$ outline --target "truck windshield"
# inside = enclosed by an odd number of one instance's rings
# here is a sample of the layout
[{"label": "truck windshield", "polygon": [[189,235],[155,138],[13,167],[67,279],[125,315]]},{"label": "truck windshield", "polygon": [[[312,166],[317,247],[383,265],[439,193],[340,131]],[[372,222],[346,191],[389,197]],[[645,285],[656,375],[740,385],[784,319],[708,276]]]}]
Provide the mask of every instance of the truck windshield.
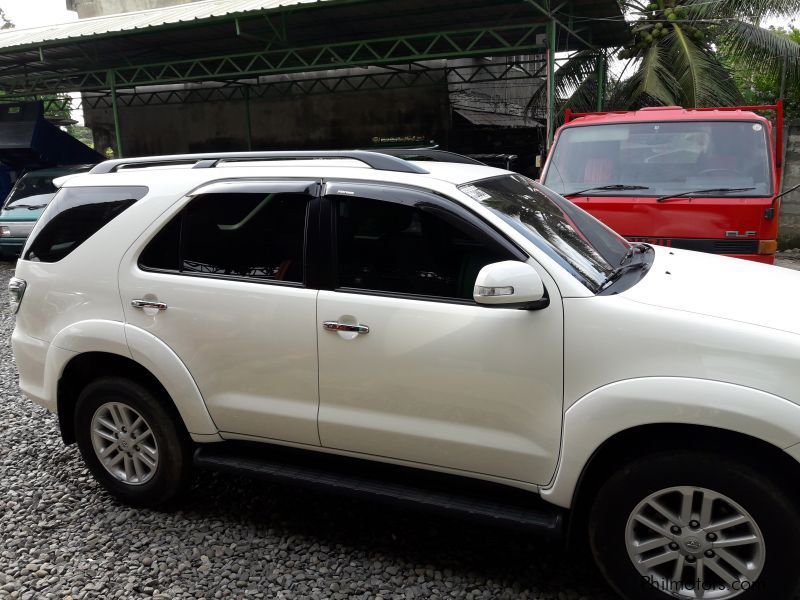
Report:
[{"label": "truck windshield", "polygon": [[[580,190],[608,186],[609,190],[593,190],[586,195],[643,196],[660,196],[721,187],[751,188],[735,197],[762,197],[772,195],[772,183],[767,131],[762,123],[754,121],[683,121],[606,124],[565,127],[560,132],[543,181],[547,187],[561,194],[570,195]],[[619,189],[624,186],[646,186],[647,190]]]},{"label": "truck windshield", "polygon": [[600,222],[572,203],[522,175],[507,175],[460,185],[459,189],[494,212],[581,281],[589,289],[596,293],[625,258],[630,246],[624,239]]}]

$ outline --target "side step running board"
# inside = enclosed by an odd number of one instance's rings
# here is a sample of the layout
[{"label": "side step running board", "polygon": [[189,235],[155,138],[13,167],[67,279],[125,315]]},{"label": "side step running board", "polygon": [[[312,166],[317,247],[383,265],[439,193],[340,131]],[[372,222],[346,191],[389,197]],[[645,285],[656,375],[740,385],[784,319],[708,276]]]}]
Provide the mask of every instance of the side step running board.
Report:
[{"label": "side step running board", "polygon": [[[291,451],[287,460],[285,450],[250,452],[229,448],[227,443],[205,445],[195,450],[194,463],[199,468],[239,474],[281,483],[319,489],[345,495],[365,497],[389,503],[450,513],[454,515],[489,521],[498,525],[535,530],[547,536],[561,537],[564,527],[564,510],[544,502],[533,493],[507,489],[503,486],[488,484],[494,493],[460,491],[458,485],[449,485],[444,490],[441,482],[429,476],[409,477],[415,470],[353,459],[342,459],[343,469],[336,463],[332,469],[330,457],[322,456],[318,462],[308,455],[319,453],[298,452],[302,460],[292,460]],[[444,475],[443,480],[465,479]],[[425,485],[425,480],[434,480],[434,485]],[[391,477],[383,477],[384,472],[388,472]]]}]

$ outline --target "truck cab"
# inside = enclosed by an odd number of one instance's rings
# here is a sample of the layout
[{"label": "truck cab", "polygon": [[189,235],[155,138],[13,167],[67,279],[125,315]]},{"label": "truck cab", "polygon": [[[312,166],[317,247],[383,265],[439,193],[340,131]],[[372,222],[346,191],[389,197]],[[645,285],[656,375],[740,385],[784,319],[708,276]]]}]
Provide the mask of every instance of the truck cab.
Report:
[{"label": "truck cab", "polygon": [[[772,264],[777,242],[781,165],[782,107],[780,103],[773,106],[726,107],[709,109],[686,109],[679,107],[654,107],[619,113],[567,113],[564,125],[559,129],[542,173],[542,182],[593,215],[630,240],[671,247],[719,254]],[[777,116],[775,124],[755,111],[773,110]]]}]

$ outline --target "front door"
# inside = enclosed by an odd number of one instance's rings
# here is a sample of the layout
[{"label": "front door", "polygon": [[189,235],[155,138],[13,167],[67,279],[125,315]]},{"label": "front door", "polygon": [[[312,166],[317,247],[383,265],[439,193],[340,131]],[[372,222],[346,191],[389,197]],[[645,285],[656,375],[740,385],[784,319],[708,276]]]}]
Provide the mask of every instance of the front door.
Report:
[{"label": "front door", "polygon": [[[316,307],[317,291],[306,286],[304,252],[307,217],[316,184],[313,180],[238,184],[213,184],[184,201],[143,235],[151,240],[135,247],[125,256],[120,273],[120,286],[127,322],[148,331],[168,345],[188,367],[218,428],[225,432],[319,446],[316,420],[318,407]],[[165,310],[133,307],[131,303],[139,299],[167,305]]]},{"label": "front door", "polygon": [[320,291],[318,302],[320,396],[319,427],[322,446],[409,462],[535,483],[547,483],[556,468],[561,428],[563,355],[562,312],[557,290],[548,277],[551,306],[539,311],[479,307],[471,298],[475,279],[483,265],[504,260],[525,260],[523,255],[465,210],[432,195],[387,187],[340,183],[326,186],[333,222],[333,289]]}]

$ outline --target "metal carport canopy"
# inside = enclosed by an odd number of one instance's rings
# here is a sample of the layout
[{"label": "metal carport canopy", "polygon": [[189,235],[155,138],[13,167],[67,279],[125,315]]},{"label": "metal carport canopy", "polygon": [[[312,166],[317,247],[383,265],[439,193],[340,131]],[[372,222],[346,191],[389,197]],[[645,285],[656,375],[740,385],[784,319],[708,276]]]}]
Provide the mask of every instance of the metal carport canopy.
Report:
[{"label": "metal carport canopy", "polygon": [[96,91],[197,81],[227,81],[258,76],[376,65],[395,65],[430,59],[534,53],[548,47],[548,40],[555,40],[556,51],[617,45],[627,36],[626,26],[615,0],[568,0],[552,12],[546,0],[208,0],[179,6],[94,18],[60,25],[0,32],[0,88],[11,98],[74,91]]}]

